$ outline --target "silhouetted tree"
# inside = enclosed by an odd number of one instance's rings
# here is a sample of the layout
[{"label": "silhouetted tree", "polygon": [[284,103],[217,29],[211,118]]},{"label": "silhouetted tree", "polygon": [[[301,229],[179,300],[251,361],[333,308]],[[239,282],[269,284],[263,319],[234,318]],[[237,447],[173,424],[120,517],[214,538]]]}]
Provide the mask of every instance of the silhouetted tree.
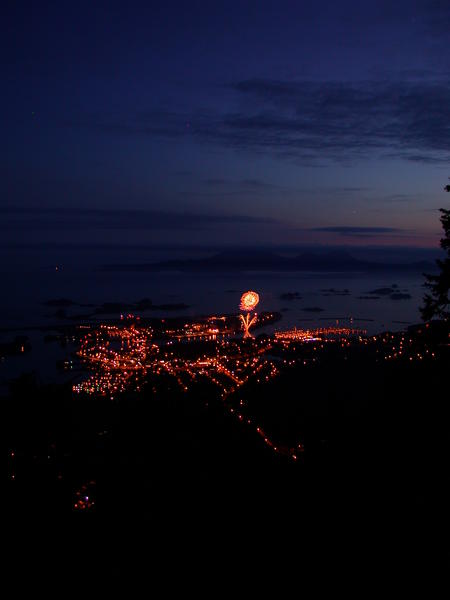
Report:
[{"label": "silhouetted tree", "polygon": [[[440,271],[438,275],[433,275],[425,274],[427,281],[424,286],[431,292],[424,295],[424,304],[420,309],[423,320],[427,321],[435,317],[446,319],[450,319],[450,312],[449,308],[450,304],[449,294],[450,286],[450,210],[440,209],[441,215],[440,219],[444,231],[444,235],[439,244],[446,254],[445,259],[436,261]],[[450,185],[446,185],[444,190],[450,193]]]}]

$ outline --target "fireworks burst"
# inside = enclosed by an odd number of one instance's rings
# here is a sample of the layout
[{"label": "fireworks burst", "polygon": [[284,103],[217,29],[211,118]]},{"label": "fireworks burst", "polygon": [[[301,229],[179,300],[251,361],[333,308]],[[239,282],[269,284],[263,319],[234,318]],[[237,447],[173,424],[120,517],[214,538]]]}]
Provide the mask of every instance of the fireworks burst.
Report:
[{"label": "fireworks burst", "polygon": [[249,312],[255,309],[255,308],[259,302],[259,296],[256,292],[252,291],[246,291],[241,297],[240,304],[240,308],[242,311]]},{"label": "fireworks burst", "polygon": [[253,311],[259,302],[259,296],[256,292],[252,291],[247,291],[241,296],[240,305],[241,310],[247,313],[245,316],[241,314],[240,317],[244,331],[244,338],[252,337],[249,330],[252,325],[256,322],[257,318],[256,312],[252,318],[250,316],[250,312]]}]

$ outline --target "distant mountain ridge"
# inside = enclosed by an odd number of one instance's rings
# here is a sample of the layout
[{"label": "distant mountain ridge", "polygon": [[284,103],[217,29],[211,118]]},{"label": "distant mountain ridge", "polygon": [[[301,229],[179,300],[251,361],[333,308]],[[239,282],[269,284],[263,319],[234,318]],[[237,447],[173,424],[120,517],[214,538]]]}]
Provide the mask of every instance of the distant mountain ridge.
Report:
[{"label": "distant mountain ridge", "polygon": [[412,271],[433,270],[434,264],[428,261],[417,261],[409,263],[382,263],[358,260],[345,250],[330,251],[323,253],[305,252],[293,257],[287,257],[268,251],[241,251],[230,250],[220,252],[208,257],[196,259],[181,259],[161,261],[153,263],[133,264],[119,264],[105,265],[102,270],[117,271],[161,271],[165,270],[186,271],[268,271],[276,270],[281,271],[361,271],[365,272],[380,271],[395,271],[408,270]]}]

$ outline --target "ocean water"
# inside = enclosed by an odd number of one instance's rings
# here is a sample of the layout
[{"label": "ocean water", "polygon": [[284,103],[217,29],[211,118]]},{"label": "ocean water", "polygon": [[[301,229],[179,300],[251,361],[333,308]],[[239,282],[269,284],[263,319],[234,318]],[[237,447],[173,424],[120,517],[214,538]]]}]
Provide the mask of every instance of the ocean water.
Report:
[{"label": "ocean water", "polygon": [[[20,327],[24,328],[66,322],[52,316],[57,309],[44,305],[49,299],[66,298],[82,304],[100,304],[106,302],[121,302],[132,303],[144,298],[150,298],[154,304],[171,303],[186,303],[190,308],[169,314],[193,316],[204,314],[237,312],[241,293],[252,288],[260,294],[259,310],[271,310],[282,311],[283,319],[276,324],[276,328],[312,326],[352,319],[355,326],[367,328],[370,333],[388,329],[397,330],[420,320],[419,308],[424,292],[423,286],[424,278],[421,273],[379,273],[375,276],[367,273],[262,272],[211,273],[110,271],[100,269],[104,264],[125,263],[142,263],[177,257],[180,253],[148,249],[122,248],[19,248],[0,248],[0,274],[3,286],[0,296],[0,328]],[[410,294],[410,299],[394,300],[385,295],[376,300],[360,299],[376,288],[398,286],[398,291]],[[91,308],[74,306],[68,310],[68,314],[81,314],[90,312]],[[297,292],[302,299],[283,300],[280,296],[287,292]],[[350,295],[337,295],[323,291],[331,288],[340,291],[347,289]],[[142,314],[167,316],[167,312],[150,311]],[[322,308],[322,312],[311,312],[303,309],[314,307]]]},{"label": "ocean water", "polygon": [[[150,298],[154,304],[171,303],[185,303],[190,307],[179,311],[148,311],[140,314],[152,316],[190,316],[224,313],[237,313],[241,294],[248,290],[256,290],[260,296],[259,311],[281,311],[282,319],[264,330],[270,332],[294,327],[311,328],[332,325],[350,326],[366,330],[370,334],[386,330],[400,330],[420,320],[419,307],[422,301],[424,279],[422,273],[379,273],[375,276],[365,273],[261,272],[210,273],[109,271],[100,269],[103,265],[121,263],[142,263],[181,257],[181,252],[158,251],[148,248],[35,248],[18,247],[14,248],[0,248],[0,274],[3,286],[0,296],[0,341],[8,341],[20,332],[30,337],[33,351],[26,355],[9,357],[0,364],[0,384],[23,371],[36,370],[45,381],[57,378],[55,364],[57,359],[68,358],[74,349],[44,342],[42,332],[32,328],[71,322],[53,316],[57,308],[45,306],[45,302],[52,299],[67,298],[79,303],[96,305],[108,302],[133,303],[143,298]],[[395,300],[383,295],[377,300],[359,299],[375,289],[393,286],[400,292],[410,294],[411,299]],[[80,314],[92,312],[92,308],[75,306],[68,309],[68,314]],[[288,292],[297,292],[302,298],[293,300],[282,300],[281,295]],[[337,295],[322,291],[331,288],[340,291],[348,289],[349,295]],[[319,312],[311,312],[303,309],[318,308],[323,309]]]}]

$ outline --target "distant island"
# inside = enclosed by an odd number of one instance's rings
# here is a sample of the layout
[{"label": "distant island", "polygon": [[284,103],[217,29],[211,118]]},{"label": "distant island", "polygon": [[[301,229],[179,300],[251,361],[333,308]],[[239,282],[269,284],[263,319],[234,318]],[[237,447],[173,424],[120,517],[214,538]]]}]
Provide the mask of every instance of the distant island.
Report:
[{"label": "distant island", "polygon": [[[174,260],[161,261],[152,263],[128,264],[116,264],[104,265],[100,270],[115,271],[236,271],[299,271],[352,272],[419,271],[434,269],[433,263],[426,261],[420,261],[409,263],[382,263],[359,260],[346,251],[330,251],[321,253],[305,252],[293,257],[285,257],[269,251],[234,251],[230,250],[218,253],[208,257],[198,259]],[[336,290],[324,290],[325,293],[336,293]],[[341,291],[346,295],[348,290]]]},{"label": "distant island", "polygon": [[388,297],[392,300],[408,300],[412,298],[411,294],[409,294],[407,290],[399,290],[398,285],[394,284],[392,286],[379,288],[369,291],[367,296],[360,296],[359,299],[378,299],[382,296]]},{"label": "distant island", "polygon": [[[116,302],[106,302],[99,305],[89,304],[81,304],[72,300],[64,298],[52,299],[44,302],[44,306],[55,307],[59,307],[56,312],[47,316],[62,319],[76,320],[89,318],[100,315],[118,314],[122,313],[141,312],[159,310],[172,311],[185,310],[191,306],[182,302],[176,303],[170,303],[154,304],[150,298],[144,298],[134,303]],[[73,315],[67,315],[66,307],[92,307],[93,309],[90,313]]]},{"label": "distant island", "polygon": [[280,299],[289,301],[302,299],[302,296],[298,293],[300,292],[285,292],[287,293],[283,293],[280,295]]},{"label": "distant island", "polygon": [[327,297],[330,296],[346,296],[350,295],[350,291],[346,288],[342,290],[337,289],[333,288],[327,288],[329,289],[324,289],[320,290],[323,296]]},{"label": "distant island", "polygon": [[70,299],[64,298],[59,298],[57,299],[51,299],[45,302],[44,303],[45,306],[62,308],[64,307],[75,306],[79,306],[79,303],[76,302]]}]

